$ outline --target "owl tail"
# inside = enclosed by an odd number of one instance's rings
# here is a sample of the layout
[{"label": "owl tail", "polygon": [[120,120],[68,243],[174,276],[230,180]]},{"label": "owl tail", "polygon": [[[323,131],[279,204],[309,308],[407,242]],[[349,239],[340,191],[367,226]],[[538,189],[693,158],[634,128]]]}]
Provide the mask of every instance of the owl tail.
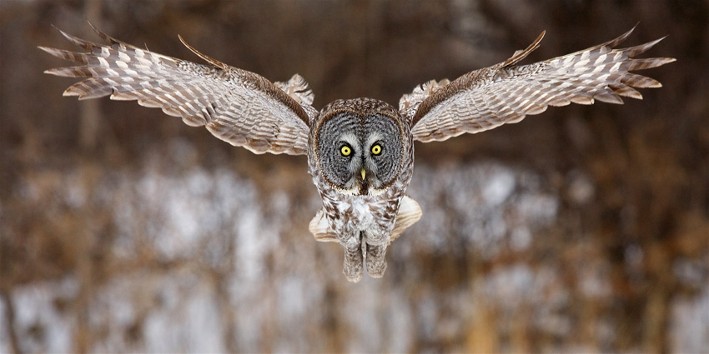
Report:
[{"label": "owl tail", "polygon": [[[404,196],[401,201],[395,224],[390,237],[390,242],[392,242],[397,238],[409,227],[418,221],[422,215],[422,211],[418,203],[414,200],[407,196]],[[309,224],[309,229],[317,241],[324,242],[338,242],[336,235],[330,227],[325,216],[325,212],[321,209],[316,214]]]}]

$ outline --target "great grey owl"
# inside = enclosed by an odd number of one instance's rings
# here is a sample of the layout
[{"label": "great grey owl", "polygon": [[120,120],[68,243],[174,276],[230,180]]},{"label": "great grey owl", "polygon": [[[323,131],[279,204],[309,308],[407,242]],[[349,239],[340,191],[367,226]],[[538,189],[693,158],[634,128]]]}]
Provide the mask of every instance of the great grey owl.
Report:
[{"label": "great grey owl", "polygon": [[236,146],[242,146],[257,154],[265,153],[308,154],[309,171],[322,199],[323,207],[310,222],[309,229],[318,241],[337,241],[345,248],[344,273],[350,282],[360,281],[365,267],[371,277],[382,277],[386,267],[385,257],[387,246],[423,215],[419,205],[405,194],[413,173],[414,142],[440,141],[466,133],[476,133],[521,120],[527,115],[542,113],[549,106],[564,106],[570,103],[591,104],[596,100],[619,104],[622,96],[639,99],[643,96],[633,88],[661,87],[659,81],[629,72],[661,66],[673,62],[673,58],[634,58],[657,44],[661,39],[633,47],[615,49],[631,33],[632,29],[616,39],[575,53],[527,65],[516,65],[539,46],[544,31],[526,49],[515,52],[509,59],[489,67],[469,72],[454,80],[430,81],[415,87],[412,93],[403,95],[397,109],[387,103],[371,98],[342,99],[331,102],[318,112],[312,105],[313,95],[304,79],[297,74],[284,83],[272,82],[257,74],[229,66],[196,50],[179,37],[183,44],[208,64],[203,65],[162,55],[121,42],[97,30],[105,44],[96,44],[61,32],[69,41],[83,49],[80,53],[45,47],[39,47],[51,55],[74,62],[77,66],[52,69],[44,72],[52,75],[83,78],[65,91],[64,95],[87,99],[108,96],[115,100],[137,100],[141,106],[161,108],[168,115],[179,117],[189,126],[204,126],[216,137]]}]

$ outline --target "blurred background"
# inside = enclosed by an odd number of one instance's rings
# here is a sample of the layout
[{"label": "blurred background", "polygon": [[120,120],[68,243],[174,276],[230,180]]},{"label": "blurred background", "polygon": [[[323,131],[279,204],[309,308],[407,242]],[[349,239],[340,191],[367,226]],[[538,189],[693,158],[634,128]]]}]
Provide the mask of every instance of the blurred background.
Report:
[{"label": "blurred background", "polygon": [[[640,0],[254,1],[181,0],[161,1],[0,0],[0,352],[451,352],[706,352],[709,345],[709,50],[709,0]],[[227,63],[280,82],[299,72],[311,84],[318,109],[333,99],[367,96],[397,104],[400,96],[426,80],[448,78],[504,60],[547,29],[547,37],[525,63],[573,52],[613,38],[639,23],[627,46],[670,35],[647,55],[676,57],[678,62],[641,73],[662,81],[664,88],[643,90],[644,101],[629,100],[622,106],[603,104],[555,108],[517,124],[440,143],[416,144],[417,163],[409,194],[421,204],[425,216],[391,246],[385,278],[349,284],[342,274],[341,246],[314,242],[306,226],[321,204],[302,157],[255,155],[215,139],[204,129],[191,128],[157,110],[105,99],[81,102],[60,95],[74,80],[43,75],[45,69],[68,65],[36,49],[37,45],[74,49],[52,26],[96,41],[87,20],[118,39],[167,55],[198,61],[177,39],[178,33],[200,50]]]}]

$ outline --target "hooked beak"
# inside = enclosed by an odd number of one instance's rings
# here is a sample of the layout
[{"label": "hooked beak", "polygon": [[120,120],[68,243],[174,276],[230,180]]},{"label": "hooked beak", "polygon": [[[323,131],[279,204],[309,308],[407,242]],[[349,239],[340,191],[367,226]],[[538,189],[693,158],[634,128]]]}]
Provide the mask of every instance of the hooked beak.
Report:
[{"label": "hooked beak", "polygon": [[368,194],[369,184],[366,178],[367,177],[367,173],[365,169],[366,168],[361,168],[360,172],[361,180],[359,183],[359,193],[360,195],[364,195]]}]

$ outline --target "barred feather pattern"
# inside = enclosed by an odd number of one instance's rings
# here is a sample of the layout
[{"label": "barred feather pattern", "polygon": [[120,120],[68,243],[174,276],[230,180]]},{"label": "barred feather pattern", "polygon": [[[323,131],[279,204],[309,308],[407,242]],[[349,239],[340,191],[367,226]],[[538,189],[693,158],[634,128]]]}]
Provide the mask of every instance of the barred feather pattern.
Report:
[{"label": "barred feather pattern", "polygon": [[84,79],[72,85],[64,92],[64,96],[78,96],[79,100],[110,96],[114,100],[137,100],[142,107],[161,108],[165,114],[182,118],[183,122],[191,126],[204,126],[216,137],[236,146],[242,146],[255,153],[283,153],[295,155],[307,153],[309,121],[317,112],[311,105],[313,96],[304,79],[296,74],[286,83],[274,83],[254,73],[226,65],[197,51],[182,41],[186,46],[212,65],[203,65],[159,54],[124,43],[96,30],[106,44],[95,44],[60,31],[70,42],[82,48],[84,52],[74,52],[55,48],[39,47],[44,51],[56,57],[73,62],[78,66],[49,69],[46,74]]},{"label": "barred feather pattern", "polygon": [[662,87],[659,81],[630,72],[661,66],[676,60],[672,58],[634,58],[650,49],[664,38],[628,48],[615,48],[633,32],[634,28],[615,39],[578,52],[523,66],[514,65],[540,46],[544,32],[525,50],[519,51],[506,61],[489,67],[467,73],[446,85],[428,91],[427,95],[420,94],[426,91],[424,86],[417,87],[412,94],[403,96],[400,113],[411,118],[413,139],[423,142],[442,141],[466,133],[476,133],[495,128],[503,124],[520,122],[525,116],[542,113],[550,106],[563,106],[573,103],[589,105],[597,101],[618,104],[624,103],[621,97],[642,99],[642,95],[634,88],[651,88]]}]

